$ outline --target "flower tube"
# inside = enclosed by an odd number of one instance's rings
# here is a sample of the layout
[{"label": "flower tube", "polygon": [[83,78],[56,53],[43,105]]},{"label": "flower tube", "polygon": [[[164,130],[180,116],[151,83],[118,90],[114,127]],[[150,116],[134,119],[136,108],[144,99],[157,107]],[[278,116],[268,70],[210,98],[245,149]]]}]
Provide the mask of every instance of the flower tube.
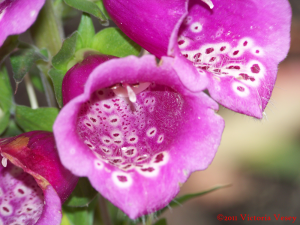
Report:
[{"label": "flower tube", "polygon": [[[167,55],[180,58],[184,67],[191,67],[192,73],[187,73],[183,83],[192,91],[202,90],[202,84],[207,82],[207,88],[212,98],[224,106],[234,111],[259,118],[263,118],[263,113],[271,96],[275,83],[278,63],[286,57],[289,47],[290,40],[291,10],[287,0],[270,0],[266,1],[254,0],[217,0],[207,1],[193,0],[187,1],[183,0],[168,4],[156,0],[150,2],[143,0],[136,1],[110,0],[104,0],[105,6],[111,17],[122,30],[133,40],[158,57]],[[172,26],[172,29],[163,29],[164,25]],[[200,82],[190,82],[196,79]]]},{"label": "flower tube", "polygon": [[[193,171],[206,169],[213,159],[219,145],[224,126],[224,120],[214,112],[218,109],[218,105],[204,93],[192,93],[183,85],[179,76],[186,71],[175,65],[175,60],[164,56],[158,66],[154,56],[147,55],[141,58],[137,58],[132,56],[120,59],[112,59],[99,65],[89,74],[82,73],[82,77],[88,77],[82,94],[76,93],[72,99],[64,106],[57,118],[53,127],[60,157],[63,165],[76,175],[88,177],[93,187],[114,204],[121,209],[132,219],[158,210],[164,207],[176,196],[181,186]],[[63,89],[77,89],[76,83],[63,81]],[[65,75],[66,80],[75,73],[75,69]]]},{"label": "flower tube", "polygon": [[62,166],[58,157],[53,134],[49,132],[39,131],[32,131],[15,137],[0,139],[0,150],[2,158],[2,166],[0,166],[0,224],[7,224],[14,225],[21,224],[44,225],[59,225],[62,217],[61,208],[61,204],[64,202],[74,189],[78,179]]},{"label": "flower tube", "polygon": [[37,17],[40,10],[44,4],[46,0],[37,0],[39,1],[31,0],[0,0],[0,45],[1,47],[6,38],[10,35],[20,34],[24,32],[33,24]]}]

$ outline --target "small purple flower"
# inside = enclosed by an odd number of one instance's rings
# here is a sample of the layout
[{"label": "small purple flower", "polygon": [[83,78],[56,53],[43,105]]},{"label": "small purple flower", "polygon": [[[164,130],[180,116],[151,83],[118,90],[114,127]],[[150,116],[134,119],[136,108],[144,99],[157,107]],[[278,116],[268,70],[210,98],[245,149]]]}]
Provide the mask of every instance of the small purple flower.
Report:
[{"label": "small purple flower", "polygon": [[[105,7],[115,22],[128,36],[147,50],[159,57],[166,55],[178,57],[186,67],[193,67],[193,73],[188,73],[183,83],[192,91],[202,90],[203,83],[207,84],[211,97],[221,104],[234,111],[259,118],[263,117],[263,112],[270,98],[275,83],[278,63],[284,59],[288,52],[290,39],[291,10],[287,0],[214,0],[210,1],[206,0],[180,0],[163,3],[157,0],[151,1],[142,0],[136,1],[112,0],[104,0]],[[200,82],[190,82],[196,79]]]},{"label": "small purple flower", "polygon": [[73,175],[66,169],[61,164],[56,150],[55,141],[52,133],[41,131],[32,131],[15,137],[0,139],[0,150],[2,158],[2,166],[0,166],[0,224],[6,224],[15,225],[20,224],[43,225],[59,225],[62,217],[61,210],[61,205],[73,190],[77,182],[78,178]]},{"label": "small purple flower", "polygon": [[[54,125],[54,134],[62,163],[75,174],[79,176],[87,176],[94,188],[133,219],[145,214],[151,213],[164,207],[174,198],[179,191],[180,187],[193,171],[206,169],[213,159],[219,145],[224,126],[224,120],[214,112],[218,109],[218,105],[202,92],[193,93],[183,86],[179,76],[185,73],[185,68],[180,68],[173,58],[163,57],[161,62],[157,65],[154,56],[147,55],[141,58],[137,58],[132,56],[120,59],[112,59],[99,65],[94,58],[101,56],[92,56],[84,60],[82,65],[76,67],[83,71],[90,66],[95,69],[90,73],[76,73],[76,69],[72,69],[67,73],[63,83],[63,90],[76,89],[84,84],[72,82],[69,77],[82,75],[84,81],[87,77],[83,94],[75,93],[73,97],[66,92],[69,101],[60,112]],[[92,64],[85,63],[88,59]]]},{"label": "small purple flower", "polygon": [[8,36],[11,35],[19,34],[24,32],[33,24],[37,17],[40,10],[44,4],[46,0],[0,0],[0,47]]}]

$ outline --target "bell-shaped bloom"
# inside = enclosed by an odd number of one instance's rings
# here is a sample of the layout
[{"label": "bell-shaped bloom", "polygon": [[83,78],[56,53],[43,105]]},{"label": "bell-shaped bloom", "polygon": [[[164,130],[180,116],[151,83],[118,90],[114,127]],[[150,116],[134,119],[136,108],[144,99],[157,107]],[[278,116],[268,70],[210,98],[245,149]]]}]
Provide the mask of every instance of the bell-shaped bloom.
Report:
[{"label": "bell-shaped bloom", "polygon": [[[94,188],[133,219],[145,214],[151,213],[164,207],[176,196],[181,186],[193,171],[206,169],[213,159],[219,145],[224,126],[224,120],[215,113],[219,105],[202,92],[194,93],[188,90],[182,83],[180,77],[185,73],[185,69],[178,66],[173,58],[163,57],[161,62],[157,64],[154,56],[149,55],[141,58],[132,56],[120,59],[112,59],[95,67],[96,60],[88,58],[90,65],[83,61],[83,66],[77,66],[83,71],[90,66],[95,68],[90,74],[76,73],[76,69],[72,69],[67,73],[63,83],[63,89],[76,89],[79,84],[71,81],[70,76],[79,76],[88,77],[82,94],[76,93],[73,98],[68,91],[66,96],[70,101],[63,107],[54,124],[54,133],[60,157],[63,165],[76,175],[88,177]],[[89,56],[98,58],[102,56]]]},{"label": "bell-shaped bloom", "polygon": [[[290,39],[291,11],[288,0],[268,0],[264,1],[258,0],[180,0],[163,3],[158,0],[149,1],[143,0],[136,1],[112,0],[104,0],[105,6],[111,17],[116,23],[128,36],[147,50],[158,57],[165,55],[181,58],[182,63],[189,67],[193,67],[193,72],[185,75],[189,77],[182,81],[190,90],[197,91],[202,89],[202,84],[206,83],[211,97],[224,106],[234,111],[259,118],[262,118],[264,110],[270,98],[275,83],[278,63],[284,59],[288,52]],[[163,26],[173,26],[167,29]],[[196,79],[200,82],[190,82]]]},{"label": "bell-shaped bloom", "polygon": [[0,47],[1,47],[6,38],[10,35],[20,34],[24,32],[33,24],[37,17],[40,10],[46,1],[44,0],[0,0]]},{"label": "bell-shaped bloom", "polygon": [[0,150],[2,158],[2,167],[0,164],[0,224],[6,224],[15,225],[19,224],[42,225],[59,225],[62,217],[61,209],[61,205],[67,198],[74,189],[78,179],[71,173],[61,165],[55,145],[55,141],[52,133],[41,131],[32,131],[15,137],[0,139]]}]

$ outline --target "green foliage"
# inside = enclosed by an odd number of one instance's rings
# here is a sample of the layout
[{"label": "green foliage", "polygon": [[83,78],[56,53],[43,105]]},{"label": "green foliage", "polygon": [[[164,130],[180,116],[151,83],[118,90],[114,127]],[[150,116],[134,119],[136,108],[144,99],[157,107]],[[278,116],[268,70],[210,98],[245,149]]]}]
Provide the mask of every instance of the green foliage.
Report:
[{"label": "green foliage", "polygon": [[67,66],[69,62],[69,61],[73,59],[75,53],[77,40],[78,34],[78,32],[76,31],[68,38],[64,41],[60,50],[53,58],[52,61],[52,65],[53,65],[55,69],[60,70],[65,73],[67,72]]},{"label": "green foliage", "polygon": [[76,47],[76,51],[77,50],[84,48],[91,48],[93,38],[95,34],[95,31],[93,23],[91,18],[89,14],[83,13],[81,19],[78,29],[79,37],[78,43]]},{"label": "green foliage", "polygon": [[3,132],[1,136],[2,138],[7,137],[17,136],[18,135],[23,133],[23,132],[18,126],[14,120],[10,120],[8,126],[4,132]]},{"label": "green foliage", "polygon": [[80,207],[86,206],[94,199],[98,192],[92,187],[88,179],[84,177],[83,178],[79,178],[79,180],[76,187],[68,199],[68,200],[63,204],[67,206]]},{"label": "green foliage", "polygon": [[44,92],[44,88],[41,78],[40,74],[40,70],[35,66],[34,66],[30,69],[29,74],[30,78],[35,88],[41,92]]},{"label": "green foliage", "polygon": [[96,196],[88,206],[80,207],[72,207],[64,205],[63,206],[63,213],[65,216],[65,217],[62,224],[60,225],[93,225],[95,209],[96,205],[98,201],[98,199]]},{"label": "green foliage", "polygon": [[53,68],[49,71],[49,75],[51,78],[53,83],[56,99],[59,106],[60,107],[64,106],[63,105],[62,94],[62,83],[65,73],[62,71],[58,70],[54,68]]},{"label": "green foliage", "polygon": [[92,48],[102,53],[102,54],[111,55],[119,57],[125,57],[129,55],[139,55],[141,48],[139,45],[134,42],[128,37],[118,28],[110,27],[112,28],[107,28],[102,30],[96,34],[93,41]]},{"label": "green foliage", "polygon": [[4,132],[4,131],[7,127],[9,123],[10,115],[10,111],[12,104],[13,99],[12,94],[12,90],[7,71],[4,65],[0,69],[0,88],[1,92],[0,97],[0,134]]},{"label": "green foliage", "polygon": [[35,63],[36,61],[41,60],[47,61],[47,59],[44,54],[46,54],[44,48],[41,53],[37,48],[36,48],[27,44],[23,43],[19,45],[19,49],[10,56],[11,63],[13,72],[13,76],[16,82],[16,83],[20,83],[23,79],[26,74]]},{"label": "green foliage", "polygon": [[159,220],[153,225],[167,225],[167,220],[165,218],[163,218]]},{"label": "green foliage", "polygon": [[108,25],[108,20],[106,16],[103,13],[98,6],[98,5],[93,2],[86,0],[65,0],[66,4],[77,9],[90,14],[100,19],[101,23],[104,25]]},{"label": "green foliage", "polygon": [[58,109],[56,108],[44,108],[32,109],[28,107],[24,106],[16,106],[16,113],[15,118],[18,125],[26,132],[37,130],[52,131],[53,124],[58,114]]},{"label": "green foliage", "polygon": [[18,38],[18,36],[16,35],[12,35],[14,36],[9,36],[5,41],[1,47],[0,50],[0,65],[1,65],[6,57],[7,56],[16,48],[19,43]]}]

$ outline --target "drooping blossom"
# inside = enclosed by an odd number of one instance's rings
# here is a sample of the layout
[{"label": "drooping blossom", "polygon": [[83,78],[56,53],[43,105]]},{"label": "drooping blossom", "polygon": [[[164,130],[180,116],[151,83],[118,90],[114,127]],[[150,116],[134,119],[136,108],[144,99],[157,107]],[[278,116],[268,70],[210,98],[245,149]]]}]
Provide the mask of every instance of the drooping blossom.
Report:
[{"label": "drooping blossom", "polygon": [[62,217],[61,209],[61,205],[67,198],[74,189],[78,179],[61,165],[57,152],[54,138],[52,133],[41,131],[35,131],[24,133],[15,137],[0,139],[0,150],[2,158],[2,166],[0,166],[0,224],[6,224],[15,225],[20,224],[43,225],[59,225]]},{"label": "drooping blossom", "polygon": [[[210,1],[192,0],[180,0],[163,3],[157,0],[151,1],[141,0],[137,1],[111,0],[104,0],[105,6],[111,17],[122,30],[132,39],[151,53],[159,57],[166,55],[177,57],[188,67],[193,67],[193,72],[186,74],[187,78],[183,82],[188,81],[188,85],[184,83],[191,91],[202,90],[202,83],[207,83],[207,87],[212,98],[224,106],[234,111],[259,118],[262,118],[266,106],[269,101],[275,83],[278,63],[284,59],[288,52],[290,39],[291,11],[288,0],[214,0]],[[199,80],[199,82],[191,82],[191,80]],[[163,29],[166,26],[172,26],[167,29]]]},{"label": "drooping blossom", "polygon": [[76,66],[83,71],[90,66],[95,69],[90,73],[76,73],[76,69],[72,69],[66,74],[62,88],[67,90],[76,89],[80,83],[69,78],[82,76],[81,81],[87,78],[83,93],[74,93],[73,98],[71,92],[63,92],[63,98],[67,97],[70,101],[63,107],[54,124],[54,133],[60,156],[63,165],[76,175],[88,177],[94,188],[133,219],[145,214],[151,213],[166,206],[177,194],[181,184],[185,182],[192,171],[206,169],[213,159],[219,145],[224,125],[223,119],[215,113],[219,106],[203,92],[193,93],[183,86],[179,76],[186,70],[179,67],[171,67],[176,64],[173,58],[163,57],[161,62],[157,64],[154,56],[147,55],[141,58],[137,58],[132,56],[120,59],[112,59],[99,65],[95,59],[101,56],[91,56],[85,60],[81,66]]},{"label": "drooping blossom", "polygon": [[0,45],[1,47],[6,38],[10,35],[20,34],[24,32],[33,24],[37,17],[40,10],[44,4],[46,0],[37,0],[39,1],[33,0],[0,0]]}]

